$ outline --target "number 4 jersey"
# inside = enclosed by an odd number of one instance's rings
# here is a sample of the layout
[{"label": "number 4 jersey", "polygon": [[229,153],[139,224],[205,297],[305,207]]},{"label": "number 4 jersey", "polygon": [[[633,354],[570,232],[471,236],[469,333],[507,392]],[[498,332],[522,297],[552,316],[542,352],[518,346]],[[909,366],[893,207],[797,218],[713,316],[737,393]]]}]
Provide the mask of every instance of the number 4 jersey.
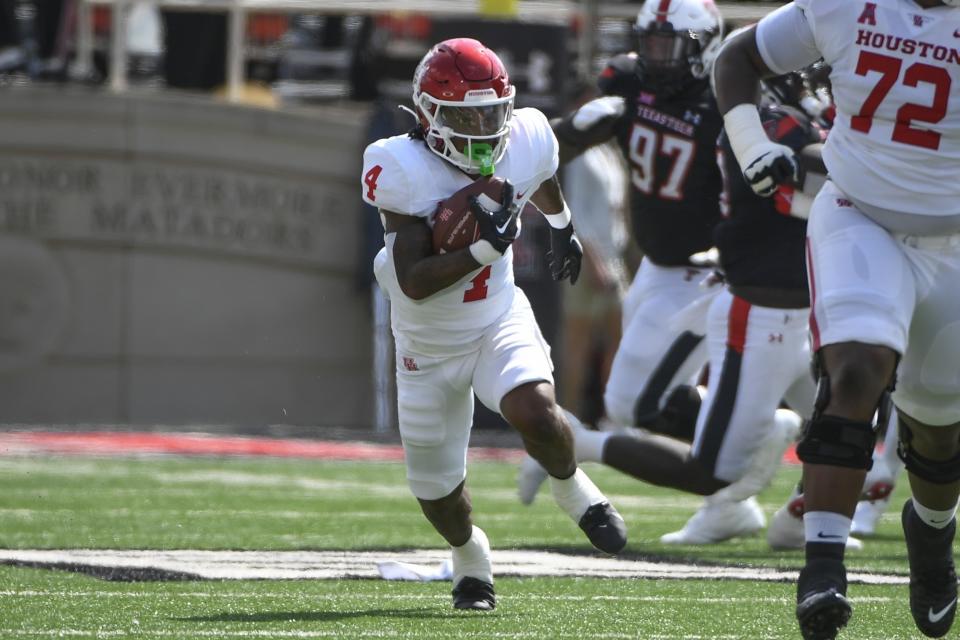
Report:
[{"label": "number 4 jersey", "polygon": [[[385,236],[385,246],[375,258],[374,272],[380,285],[391,299],[391,320],[398,347],[402,351],[431,356],[459,355],[476,350],[486,330],[509,310],[517,293],[513,278],[512,248],[492,264],[466,275],[461,281],[423,300],[413,300],[403,293],[398,283],[392,250],[395,234]],[[403,135],[380,140],[365,149],[361,187],[364,201],[385,211],[424,218],[430,226],[438,203],[468,185],[474,179],[425,148],[425,142]],[[545,116],[536,109],[517,109],[511,118],[509,138],[505,154],[496,167],[496,174],[514,184],[516,201],[523,207],[540,185],[555,174],[559,163],[557,141]]]},{"label": "number 4 jersey", "polygon": [[775,72],[786,72],[785,66],[822,57],[832,67],[831,82],[838,115],[822,155],[831,178],[851,199],[886,210],[926,216],[952,216],[960,214],[960,84],[960,10],[944,6],[924,9],[910,0],[798,0],[765,17],[757,27],[757,45],[767,65]]}]

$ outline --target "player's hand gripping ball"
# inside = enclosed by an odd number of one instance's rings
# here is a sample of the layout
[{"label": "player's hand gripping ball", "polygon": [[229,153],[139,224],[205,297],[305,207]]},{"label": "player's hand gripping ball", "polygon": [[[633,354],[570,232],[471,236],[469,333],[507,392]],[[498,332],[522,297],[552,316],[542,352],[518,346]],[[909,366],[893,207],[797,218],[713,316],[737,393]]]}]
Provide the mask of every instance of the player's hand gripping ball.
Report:
[{"label": "player's hand gripping ball", "polygon": [[487,211],[495,211],[500,209],[504,192],[505,180],[499,177],[491,176],[478,179],[438,204],[434,217],[433,236],[433,245],[434,253],[441,254],[463,249],[480,239],[481,233],[476,218],[470,209],[470,199],[475,196]]}]

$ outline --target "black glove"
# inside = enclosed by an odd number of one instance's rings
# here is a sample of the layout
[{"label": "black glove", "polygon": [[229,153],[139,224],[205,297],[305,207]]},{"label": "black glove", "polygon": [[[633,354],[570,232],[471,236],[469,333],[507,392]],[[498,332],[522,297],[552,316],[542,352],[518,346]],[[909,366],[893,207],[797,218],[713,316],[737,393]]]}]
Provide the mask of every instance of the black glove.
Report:
[{"label": "black glove", "polygon": [[553,280],[562,280],[569,277],[571,284],[575,284],[579,276],[583,254],[583,249],[579,240],[575,235],[572,223],[560,230],[550,226],[551,240],[551,248],[547,255],[550,264]]},{"label": "black glove", "polygon": [[504,254],[507,249],[518,236],[519,228],[517,221],[521,210],[518,203],[514,201],[514,186],[508,181],[504,181],[501,197],[502,206],[497,211],[489,211],[481,204],[476,196],[469,196],[468,203],[471,211],[475,217],[479,228],[480,238],[490,243],[499,254]]}]

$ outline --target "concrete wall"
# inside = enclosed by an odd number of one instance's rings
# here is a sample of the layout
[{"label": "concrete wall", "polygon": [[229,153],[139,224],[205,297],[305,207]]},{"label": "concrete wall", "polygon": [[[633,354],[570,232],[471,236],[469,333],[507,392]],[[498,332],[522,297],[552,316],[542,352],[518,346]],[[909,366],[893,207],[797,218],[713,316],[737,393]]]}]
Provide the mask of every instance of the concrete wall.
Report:
[{"label": "concrete wall", "polygon": [[370,320],[366,294],[354,287],[360,241],[358,185],[366,111],[362,108],[292,113],[264,111],[177,95],[117,96],[82,90],[32,88],[0,91],[0,422],[52,423],[371,425]]}]

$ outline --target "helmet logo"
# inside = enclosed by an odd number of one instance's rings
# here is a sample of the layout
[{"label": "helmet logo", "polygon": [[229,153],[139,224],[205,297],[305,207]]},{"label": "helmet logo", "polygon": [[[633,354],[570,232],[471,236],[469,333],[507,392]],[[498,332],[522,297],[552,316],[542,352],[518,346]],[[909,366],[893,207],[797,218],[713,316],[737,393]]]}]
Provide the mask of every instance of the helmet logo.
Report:
[{"label": "helmet logo", "polygon": [[481,101],[487,99],[495,99],[499,97],[495,89],[489,88],[481,89],[470,90],[465,93],[464,101],[467,102]]}]

